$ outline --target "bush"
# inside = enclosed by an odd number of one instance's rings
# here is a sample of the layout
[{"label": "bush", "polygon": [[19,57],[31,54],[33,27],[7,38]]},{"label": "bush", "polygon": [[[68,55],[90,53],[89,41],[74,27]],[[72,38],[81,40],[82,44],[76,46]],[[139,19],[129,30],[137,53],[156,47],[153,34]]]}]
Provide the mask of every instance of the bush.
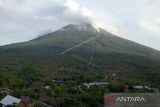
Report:
[{"label": "bush", "polygon": [[42,73],[43,71],[42,67],[34,65],[30,66],[28,66],[24,67],[22,71],[18,72],[18,77],[22,79],[22,80],[26,82],[26,84],[29,84],[36,80],[38,80],[42,77]]},{"label": "bush", "polygon": [[112,92],[123,92],[125,87],[124,85],[116,83],[112,84],[109,85],[109,90]]},{"label": "bush", "polygon": [[60,86],[55,86],[53,90],[54,92],[55,97],[60,97],[63,93],[63,88]]}]

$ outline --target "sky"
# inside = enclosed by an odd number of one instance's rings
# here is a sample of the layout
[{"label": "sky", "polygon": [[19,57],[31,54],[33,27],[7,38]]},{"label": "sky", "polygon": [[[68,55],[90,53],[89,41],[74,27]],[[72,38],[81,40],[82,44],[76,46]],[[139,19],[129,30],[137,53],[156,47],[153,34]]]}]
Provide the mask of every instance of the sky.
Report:
[{"label": "sky", "polygon": [[160,50],[160,0],[0,0],[0,46],[9,44],[14,43],[26,41],[33,39],[46,33],[55,31],[68,24],[75,23],[90,23],[94,26],[98,28],[99,27],[103,28],[116,35],[136,42],[153,48],[159,50]]}]

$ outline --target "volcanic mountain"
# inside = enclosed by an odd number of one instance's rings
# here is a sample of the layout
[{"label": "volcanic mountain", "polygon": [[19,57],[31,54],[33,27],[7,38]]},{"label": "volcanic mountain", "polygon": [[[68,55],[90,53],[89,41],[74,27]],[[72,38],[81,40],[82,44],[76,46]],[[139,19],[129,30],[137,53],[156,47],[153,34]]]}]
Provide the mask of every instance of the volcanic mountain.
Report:
[{"label": "volcanic mountain", "polygon": [[81,63],[87,66],[92,65],[100,68],[111,69],[123,69],[128,68],[138,70],[142,68],[146,70],[153,70],[160,71],[160,52],[156,50],[122,38],[112,34],[101,28],[97,29],[90,24],[84,24],[71,24],[64,27],[54,32],[43,35],[35,39],[26,42],[13,44],[0,47],[0,51],[1,63],[8,65],[10,64],[14,65],[18,64],[23,65],[23,64],[32,63],[43,64],[49,66],[77,66]]}]

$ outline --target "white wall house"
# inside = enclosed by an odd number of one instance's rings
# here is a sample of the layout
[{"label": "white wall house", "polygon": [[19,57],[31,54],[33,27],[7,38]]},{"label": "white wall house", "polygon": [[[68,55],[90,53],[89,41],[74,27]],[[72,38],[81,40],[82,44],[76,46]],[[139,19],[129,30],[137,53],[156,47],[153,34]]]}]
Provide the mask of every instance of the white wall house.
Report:
[{"label": "white wall house", "polygon": [[8,95],[7,96],[3,98],[0,102],[1,103],[3,107],[11,105],[18,104],[22,101],[21,100],[15,97]]}]

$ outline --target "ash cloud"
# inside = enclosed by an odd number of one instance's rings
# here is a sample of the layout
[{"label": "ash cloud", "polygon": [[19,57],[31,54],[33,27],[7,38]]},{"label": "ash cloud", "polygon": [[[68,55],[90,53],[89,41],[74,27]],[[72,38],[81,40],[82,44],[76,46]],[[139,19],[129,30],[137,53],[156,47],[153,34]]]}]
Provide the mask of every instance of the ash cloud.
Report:
[{"label": "ash cloud", "polygon": [[74,0],[65,0],[62,2],[60,2],[56,0],[0,0],[0,45],[1,45],[29,40],[34,38],[38,35],[42,34],[47,31],[54,31],[68,24],[73,23],[89,23],[97,27],[102,27],[100,22],[94,16],[91,10],[86,7],[81,6]]}]

